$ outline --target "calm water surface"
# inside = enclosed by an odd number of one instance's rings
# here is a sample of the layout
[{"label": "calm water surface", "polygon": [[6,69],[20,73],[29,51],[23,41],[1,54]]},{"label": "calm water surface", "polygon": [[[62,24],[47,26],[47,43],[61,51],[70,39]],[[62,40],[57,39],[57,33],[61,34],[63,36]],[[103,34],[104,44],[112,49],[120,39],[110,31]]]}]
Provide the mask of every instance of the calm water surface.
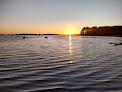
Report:
[{"label": "calm water surface", "polygon": [[122,45],[114,46],[114,44],[108,44],[111,43],[118,43],[122,42],[122,38],[120,37],[109,37],[89,36],[68,36],[54,35],[50,36],[46,39],[44,35],[36,36],[26,36],[29,38],[22,39],[23,36],[19,36],[13,35],[14,36],[9,35],[5,35],[5,36],[0,35],[0,92],[41,92],[39,91],[46,92],[122,92]]}]

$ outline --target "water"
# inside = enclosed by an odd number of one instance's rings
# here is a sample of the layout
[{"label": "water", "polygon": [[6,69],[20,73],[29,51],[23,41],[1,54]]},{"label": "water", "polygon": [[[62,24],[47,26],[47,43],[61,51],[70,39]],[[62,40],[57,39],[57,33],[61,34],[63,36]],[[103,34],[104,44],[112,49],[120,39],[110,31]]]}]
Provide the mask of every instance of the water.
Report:
[{"label": "water", "polygon": [[5,36],[0,35],[0,92],[41,92],[39,91],[46,92],[118,92],[122,91],[122,45],[115,46],[112,44],[108,44],[111,43],[118,43],[122,42],[122,38],[120,37],[110,37],[90,36],[68,36],[54,35],[50,36],[46,39],[44,35],[36,36],[26,36],[29,38],[22,39],[23,36],[19,36],[13,35],[14,36],[9,35],[5,35]]}]

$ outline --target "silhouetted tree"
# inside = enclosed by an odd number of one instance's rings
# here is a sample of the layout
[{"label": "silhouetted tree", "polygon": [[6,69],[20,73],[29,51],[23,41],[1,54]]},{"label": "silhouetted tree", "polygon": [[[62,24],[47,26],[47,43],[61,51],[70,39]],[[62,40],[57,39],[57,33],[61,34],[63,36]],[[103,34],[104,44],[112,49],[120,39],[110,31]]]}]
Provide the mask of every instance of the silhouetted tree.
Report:
[{"label": "silhouetted tree", "polygon": [[99,27],[95,26],[91,28],[89,27],[83,27],[83,28],[80,33],[82,34],[80,35],[88,35],[95,36],[93,35],[104,36],[119,36],[117,35],[121,36],[122,34],[122,26],[101,26]]}]

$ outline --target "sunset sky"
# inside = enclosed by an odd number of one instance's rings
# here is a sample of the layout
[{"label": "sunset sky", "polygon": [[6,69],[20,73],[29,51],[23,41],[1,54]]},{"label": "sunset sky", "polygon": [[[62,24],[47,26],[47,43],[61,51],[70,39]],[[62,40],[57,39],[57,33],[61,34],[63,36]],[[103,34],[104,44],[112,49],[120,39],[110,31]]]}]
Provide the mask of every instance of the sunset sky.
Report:
[{"label": "sunset sky", "polygon": [[85,26],[90,26],[88,27],[95,26],[105,26],[122,25],[122,0],[0,0],[0,34],[10,34],[25,33],[29,33],[44,34],[51,33],[66,34],[70,31],[72,31],[73,34],[79,34],[81,29]]}]

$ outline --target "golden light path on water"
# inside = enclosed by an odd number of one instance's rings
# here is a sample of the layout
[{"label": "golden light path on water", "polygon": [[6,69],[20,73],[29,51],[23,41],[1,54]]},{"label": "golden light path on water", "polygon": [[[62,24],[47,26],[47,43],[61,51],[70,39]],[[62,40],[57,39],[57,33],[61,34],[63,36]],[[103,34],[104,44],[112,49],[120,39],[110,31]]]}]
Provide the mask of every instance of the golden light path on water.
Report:
[{"label": "golden light path on water", "polygon": [[71,35],[69,35],[69,49],[70,59],[70,63],[73,63],[72,58],[72,44]]}]

